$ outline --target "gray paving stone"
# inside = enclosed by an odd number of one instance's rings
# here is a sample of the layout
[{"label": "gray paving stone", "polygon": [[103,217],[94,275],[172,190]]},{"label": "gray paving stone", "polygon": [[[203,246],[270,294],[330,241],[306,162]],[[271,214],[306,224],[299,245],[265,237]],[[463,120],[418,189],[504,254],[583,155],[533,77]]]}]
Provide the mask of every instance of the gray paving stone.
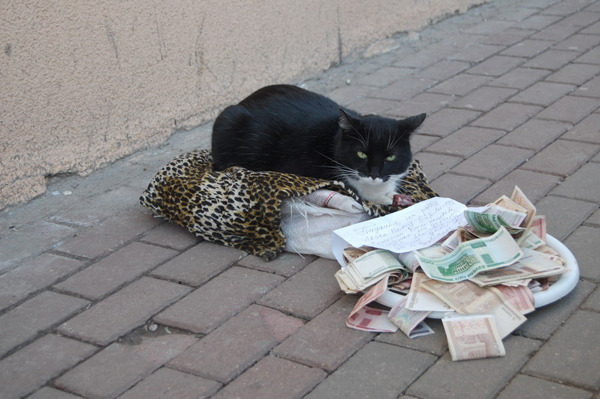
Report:
[{"label": "gray paving stone", "polygon": [[42,331],[66,319],[85,307],[89,302],[82,299],[47,291],[45,291],[40,294],[32,298],[6,313],[0,316],[0,357],[8,351],[17,346],[33,338]]},{"label": "gray paving stone", "polygon": [[138,210],[130,213],[109,218],[105,220],[97,226],[86,229],[78,233],[76,237],[57,247],[57,250],[73,255],[81,256],[89,258],[95,258],[109,253],[124,245],[128,242],[150,230],[162,221],[153,217],[148,212]]},{"label": "gray paving stone", "polygon": [[199,286],[221,272],[246,255],[244,251],[209,242],[202,242],[162,265],[154,270],[151,275],[183,283],[194,286]]},{"label": "gray paving stone", "polygon": [[434,330],[435,334],[419,337],[419,339],[414,339],[408,338],[405,334],[400,331],[393,333],[383,333],[378,335],[374,340],[378,342],[382,342],[406,348],[428,353],[438,356],[442,356],[448,349],[447,341],[444,329],[440,319],[425,319],[426,324]]},{"label": "gray paving stone", "polygon": [[338,103],[342,105],[347,106],[351,104],[355,101],[361,98],[367,97],[374,89],[372,87],[361,85],[346,85],[337,88],[330,92],[325,95]]},{"label": "gray paving stone", "polygon": [[60,283],[55,286],[59,290],[80,295],[89,299],[98,300],[125,284],[130,282],[167,260],[177,255],[176,251],[142,243],[134,242],[113,253]]},{"label": "gray paving stone", "polygon": [[577,261],[580,269],[580,273],[582,277],[598,282],[600,279],[600,268],[598,262],[598,244],[600,241],[600,228],[588,226],[579,226],[564,242],[567,247],[571,250]]},{"label": "gray paving stone", "polygon": [[469,62],[458,61],[456,60],[442,60],[424,69],[416,74],[416,76],[438,80],[445,80],[451,77],[468,68],[469,68],[470,64]]},{"label": "gray paving stone", "polygon": [[113,398],[122,393],[147,376],[198,340],[190,335],[176,334],[154,337],[143,337],[139,344],[128,344],[114,343],[109,346],[69,371],[55,381],[57,387],[86,397],[101,398]]},{"label": "gray paving stone", "polygon": [[600,114],[595,114],[590,115],[577,124],[571,129],[562,136],[561,138],[565,139],[582,141],[587,142],[591,142],[600,144]]},{"label": "gray paving stone", "polygon": [[462,161],[462,157],[426,152],[420,152],[414,155],[414,158],[420,161],[424,172],[428,179],[430,181],[434,180],[444,173],[448,171],[453,167]]},{"label": "gray paving stone", "polygon": [[[306,267],[260,299],[259,303],[282,311],[304,319],[312,319],[330,305],[343,295],[335,278],[331,278],[340,267],[337,261],[326,259],[318,259]],[[310,295],[306,294],[310,291]]]},{"label": "gray paving stone", "polygon": [[195,236],[184,228],[174,223],[163,223],[163,224],[152,230],[146,234],[141,238],[141,241],[168,247],[179,251],[184,250],[201,241],[201,239]]},{"label": "gray paving stone", "polygon": [[580,52],[584,52],[588,50],[597,46],[600,42],[600,36],[594,35],[579,34],[575,34],[566,39],[559,43],[553,46],[553,48],[561,50],[568,50]]},{"label": "gray paving stone", "polygon": [[468,203],[485,189],[491,185],[490,180],[470,176],[466,176],[450,173],[446,173],[431,182],[431,186],[439,195],[451,198],[462,203]]},{"label": "gray paving stone", "polygon": [[309,394],[305,399],[324,399],[328,398],[335,399],[347,397],[368,398],[387,398],[394,399],[411,384],[414,380],[437,360],[435,356],[379,342],[370,342],[347,361]]},{"label": "gray paving stone", "polygon": [[407,393],[424,399],[440,399],[461,397],[465,399],[472,398],[476,399],[493,398],[502,389],[527,361],[530,355],[540,346],[540,342],[525,338],[510,335],[504,342],[506,353],[505,357],[458,362],[452,362],[448,353],[441,358],[408,388]]},{"label": "gray paving stone", "polygon": [[587,281],[581,280],[573,291],[569,294],[556,302],[535,310],[536,311],[527,315],[528,321],[521,326],[515,333],[516,334],[535,339],[548,340],[554,333],[578,308],[585,299],[594,289],[595,285]]},{"label": "gray paving stone", "polygon": [[596,48],[590,50],[575,60],[577,62],[595,64],[599,64],[600,62],[600,48],[596,47]]},{"label": "gray paving stone", "polygon": [[526,58],[512,57],[499,55],[495,55],[469,69],[467,73],[473,74],[497,77],[503,75],[517,67],[527,60]]},{"label": "gray paving stone", "polygon": [[532,119],[506,135],[497,142],[500,144],[539,150],[545,147],[563,134],[572,125],[565,122],[543,120],[541,119]]},{"label": "gray paving stone", "polygon": [[583,309],[590,310],[598,312],[600,312],[600,289],[596,289],[593,294],[589,296],[585,303],[582,306]]},{"label": "gray paving stone", "polygon": [[322,368],[330,372],[338,367],[355,352],[373,338],[373,333],[351,329],[346,326],[345,321],[357,300],[356,296],[346,295],[341,299],[305,325],[273,350],[275,355],[302,363],[309,366]]},{"label": "gray paving stone", "polygon": [[530,200],[535,203],[545,196],[548,192],[560,182],[560,178],[557,176],[529,171],[521,169],[515,169],[515,170],[491,186],[472,201],[475,203],[484,205],[494,201],[503,195],[510,196],[515,186],[519,186],[525,193]]},{"label": "gray paving stone", "polygon": [[521,168],[539,172],[555,174],[564,177],[570,175],[576,171],[596,154],[600,149],[600,145],[563,140],[557,140],[530,159],[529,159]]},{"label": "gray paving stone", "polygon": [[45,253],[24,263],[12,270],[4,274],[0,279],[0,310],[4,309],[22,300],[32,293],[52,284],[56,281],[73,272],[85,264],[81,261],[67,258],[49,253]]},{"label": "gray paving stone", "polygon": [[316,256],[310,255],[300,255],[288,252],[282,252],[273,260],[267,262],[260,257],[252,255],[248,255],[237,262],[238,265],[262,271],[279,274],[288,278],[301,270],[307,265],[317,259]]},{"label": "gray paving stone", "polygon": [[452,169],[452,172],[497,180],[499,179],[518,167],[530,157],[533,153],[529,150],[500,145],[492,144],[464,161]]},{"label": "gray paving stone", "polygon": [[600,79],[596,77],[588,81],[579,88],[573,95],[581,96],[599,98],[600,96]]},{"label": "gray paving stone", "polygon": [[539,82],[520,92],[509,100],[509,101],[527,104],[534,104],[544,106],[548,106],[575,89],[575,86],[561,83],[545,82]]},{"label": "gray paving stone", "polygon": [[590,345],[597,337],[597,333],[600,329],[600,314],[586,311],[577,311],[565,324],[534,356],[524,368],[524,373],[570,383],[588,389],[597,390],[600,386],[600,374],[598,374],[598,359],[600,348],[596,345]]},{"label": "gray paving stone", "polygon": [[323,370],[309,367],[283,359],[267,356],[215,395],[214,399],[235,399],[239,398],[250,399],[281,398],[300,399],[327,376]]},{"label": "gray paving stone", "polygon": [[28,257],[39,255],[50,248],[75,235],[78,231],[74,228],[44,221],[41,221],[21,227],[3,229],[2,242],[2,247],[0,251],[0,272],[4,272],[14,267],[22,260]]},{"label": "gray paving stone", "polygon": [[570,51],[558,50],[554,50],[550,49],[523,64],[522,67],[546,69],[552,71],[556,71],[558,70],[576,58],[577,58],[578,53]]},{"label": "gray paving stone", "polygon": [[504,49],[504,46],[499,45],[495,45],[475,43],[475,44],[469,46],[464,50],[457,54],[449,56],[448,58],[454,60],[473,62],[480,62]]},{"label": "gray paving stone", "polygon": [[553,190],[552,194],[561,195],[573,198],[591,201],[597,201],[600,196],[600,165],[595,163],[587,163],[566,179],[563,183]]},{"label": "gray paving stone", "polygon": [[542,15],[538,14],[530,17],[518,24],[519,29],[529,29],[540,30],[560,20],[560,17],[556,16],[546,15]]},{"label": "gray paving stone", "polygon": [[[188,349],[183,353],[168,363],[169,367],[222,382],[228,383],[264,356],[275,346],[297,331],[304,324],[302,320],[286,315],[276,310],[256,305],[252,305],[229,320]],[[231,353],[235,356],[223,356],[224,353]]]},{"label": "gray paving stone", "polygon": [[352,109],[363,115],[373,114],[382,115],[386,111],[395,107],[398,105],[398,101],[389,100],[372,98],[363,98],[352,103]]},{"label": "gray paving stone", "polygon": [[426,133],[441,136],[446,136],[468,124],[470,122],[478,117],[482,113],[475,111],[459,109],[444,108],[432,115],[428,115],[418,131],[421,133]]},{"label": "gray paving stone", "polygon": [[437,81],[432,79],[422,78],[405,77],[394,83],[384,88],[372,91],[369,95],[369,97],[392,100],[406,100],[424,91],[434,85]]},{"label": "gray paving stone", "polygon": [[582,64],[572,63],[565,66],[551,75],[544,79],[548,81],[577,85],[581,85],[600,72],[600,65]]},{"label": "gray paving stone", "polygon": [[398,103],[398,105],[385,112],[385,115],[398,119],[401,119],[422,113],[430,114],[444,107],[454,100],[453,96],[442,94],[425,92],[417,95],[410,99]]},{"label": "gray paving stone", "polygon": [[[546,40],[561,41],[575,33],[581,29],[581,27],[560,21],[558,23],[551,25],[544,29],[538,32],[530,37],[534,39]],[[548,10],[544,10],[544,14],[548,12]]]},{"label": "gray paving stone", "polygon": [[410,139],[411,151],[414,153],[420,152],[428,147],[432,144],[439,140],[439,137],[425,134],[419,134],[413,134]]},{"label": "gray paving stone", "polygon": [[119,399],[143,399],[150,398],[173,399],[204,398],[209,397],[222,387],[220,383],[167,368],[160,368],[152,374],[144,379],[129,390],[119,397]]},{"label": "gray paving stone", "polygon": [[596,227],[600,227],[600,210],[594,212],[585,222],[586,225],[590,225]]},{"label": "gray paving stone", "polygon": [[474,75],[465,73],[461,73],[447,80],[442,81],[438,84],[428,90],[428,92],[445,94],[455,96],[463,96],[476,89],[484,85],[492,80],[492,77],[478,75]]},{"label": "gray paving stone", "polygon": [[517,91],[509,88],[491,87],[484,86],[472,92],[459,100],[452,103],[452,107],[471,109],[481,111],[489,111],[506,100],[514,95]]},{"label": "gray paving stone", "polygon": [[97,348],[92,345],[55,335],[46,335],[4,359],[0,363],[0,398],[9,399],[22,397],[45,385],[47,381],[59,375],[94,353]]},{"label": "gray paving stone", "polygon": [[70,393],[53,388],[49,387],[44,387],[36,392],[32,395],[27,398],[30,399],[80,399],[81,397]]},{"label": "gray paving stone", "polygon": [[536,32],[534,30],[526,29],[514,29],[498,33],[486,38],[481,39],[481,43],[501,45],[509,46],[518,42],[530,36]]},{"label": "gray paving stone", "polygon": [[199,333],[207,334],[278,285],[284,277],[234,266],[213,279],[184,298],[157,315],[154,319],[155,322]]},{"label": "gray paving stone", "polygon": [[489,35],[505,31],[514,26],[514,22],[505,21],[492,20],[488,21],[484,21],[463,31],[467,33],[474,34]]},{"label": "gray paving stone", "polygon": [[369,74],[363,76],[356,79],[356,83],[360,85],[379,87],[384,87],[396,81],[400,78],[409,74],[413,71],[411,68],[406,68],[390,66],[385,66]]},{"label": "gray paving stone", "polygon": [[547,219],[547,230],[549,234],[562,241],[568,236],[597,209],[597,205],[591,203],[569,198],[559,197],[551,195],[545,197],[536,204],[538,214],[546,215]]},{"label": "gray paving stone", "polygon": [[511,399],[519,397],[526,397],[529,399],[588,399],[592,397],[592,393],[584,390],[533,377],[525,375],[517,375],[496,399]]},{"label": "gray paving stone", "polygon": [[153,315],[169,305],[189,292],[190,288],[172,283],[147,277],[143,277],[98,303],[92,307],[59,326],[58,331],[64,334],[102,345],[106,345],[117,338],[142,325]]},{"label": "gray paving stone", "polygon": [[470,156],[496,141],[506,133],[500,130],[479,127],[467,126],[447,136],[428,147],[427,151],[463,157],[465,158]]},{"label": "gray paving stone", "polygon": [[507,131],[511,131],[531,118],[540,112],[543,108],[538,106],[521,104],[508,103],[504,103],[490,111],[471,123],[472,126],[489,127],[487,128],[499,129]]},{"label": "gray paving stone", "polygon": [[505,55],[519,57],[531,57],[536,55],[553,45],[553,41],[544,40],[526,39],[516,44],[501,52],[500,55]]}]

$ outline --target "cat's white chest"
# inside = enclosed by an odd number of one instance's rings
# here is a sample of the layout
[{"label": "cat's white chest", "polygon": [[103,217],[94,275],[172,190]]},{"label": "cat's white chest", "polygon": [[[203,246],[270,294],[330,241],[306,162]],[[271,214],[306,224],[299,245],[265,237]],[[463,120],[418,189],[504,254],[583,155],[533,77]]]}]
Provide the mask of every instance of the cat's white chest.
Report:
[{"label": "cat's white chest", "polygon": [[397,184],[403,175],[393,175],[385,182],[379,178],[374,179],[369,177],[360,177],[349,179],[348,183],[354,187],[361,198],[379,204],[392,205],[394,194],[397,194]]}]

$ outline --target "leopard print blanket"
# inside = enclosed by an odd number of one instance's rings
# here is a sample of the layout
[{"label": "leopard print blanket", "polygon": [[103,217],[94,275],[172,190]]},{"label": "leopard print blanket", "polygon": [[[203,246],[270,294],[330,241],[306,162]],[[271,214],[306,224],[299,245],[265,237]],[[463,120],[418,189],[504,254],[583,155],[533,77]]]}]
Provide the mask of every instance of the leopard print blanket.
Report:
[{"label": "leopard print blanket", "polygon": [[212,166],[212,156],[209,150],[198,150],[178,156],[166,165],[157,173],[141,196],[140,203],[159,215],[182,226],[197,236],[209,241],[240,249],[268,260],[272,259],[284,250],[286,238],[281,231],[281,204],[284,199],[306,195],[323,188],[333,190],[352,197],[360,203],[368,214],[375,217],[385,215],[420,201],[437,196],[428,183],[418,161],[413,161],[399,191],[402,200],[398,206],[379,205],[361,199],[353,189],[342,182],[323,180],[276,172],[257,172],[238,167],[231,167],[223,171],[213,171]]}]

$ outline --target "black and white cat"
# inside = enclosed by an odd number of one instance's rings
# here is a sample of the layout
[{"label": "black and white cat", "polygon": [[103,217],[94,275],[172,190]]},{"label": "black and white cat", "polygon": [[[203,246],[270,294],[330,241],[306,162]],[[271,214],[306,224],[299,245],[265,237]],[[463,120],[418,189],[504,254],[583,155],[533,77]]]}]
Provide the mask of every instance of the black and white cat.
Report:
[{"label": "black and white cat", "polygon": [[421,125],[426,115],[422,114],[399,120],[370,115],[362,116],[355,112],[341,107],[333,101],[321,95],[291,85],[274,85],[260,89],[236,105],[226,108],[217,118],[213,126],[212,149],[215,170],[222,170],[230,166],[238,166],[257,171],[275,171],[331,180],[341,180],[352,186],[362,198],[379,204],[391,204],[397,186],[405,175],[412,158],[409,141],[411,133]]}]

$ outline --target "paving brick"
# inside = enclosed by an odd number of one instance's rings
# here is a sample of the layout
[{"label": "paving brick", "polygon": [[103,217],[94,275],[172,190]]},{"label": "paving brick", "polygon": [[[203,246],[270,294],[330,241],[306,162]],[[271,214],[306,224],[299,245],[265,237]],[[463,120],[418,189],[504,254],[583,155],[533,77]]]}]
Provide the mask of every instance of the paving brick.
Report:
[{"label": "paving brick", "polygon": [[597,201],[600,196],[600,165],[595,163],[588,163],[582,167],[566,179],[563,183],[553,190],[552,194],[561,195],[573,198],[591,201]]},{"label": "paving brick", "polygon": [[534,203],[538,201],[542,198],[562,180],[557,176],[520,169],[516,169],[506,176],[489,187],[489,188],[473,199],[473,203],[481,204],[483,205],[493,202],[501,196],[504,195],[510,196],[515,186],[519,186],[525,193],[530,200]]},{"label": "paving brick", "polygon": [[600,144],[600,114],[592,114],[584,119],[563,135],[561,138],[571,140],[575,140]]},{"label": "paving brick", "polygon": [[562,176],[568,176],[578,169],[590,159],[600,150],[600,146],[588,143],[583,143],[564,140],[558,140],[551,144],[525,163],[521,168],[535,171],[554,174]]},{"label": "paving brick", "polygon": [[547,215],[547,230],[549,234],[562,241],[570,234],[596,210],[596,205],[591,203],[569,198],[560,197],[549,195],[544,198],[535,204],[539,215]]},{"label": "paving brick", "polygon": [[519,24],[519,29],[523,29],[540,30],[560,20],[560,17],[556,16],[546,15],[542,15],[538,14],[530,17],[520,23]]},{"label": "paving brick", "polygon": [[[597,22],[591,25],[579,32],[579,33],[586,34],[600,34],[600,22]],[[591,14],[589,13],[583,13],[586,14]]]},{"label": "paving brick", "polygon": [[47,381],[59,375],[66,370],[72,367],[95,352],[97,348],[91,345],[55,335],[47,335],[0,361],[0,397],[8,399],[22,397],[45,385]]},{"label": "paving brick", "polygon": [[431,182],[431,187],[440,195],[444,197],[448,197],[462,203],[468,203],[491,184],[489,180],[468,176],[457,175],[452,173],[447,173]]},{"label": "paving brick", "polygon": [[505,31],[514,26],[513,22],[506,21],[492,20],[488,20],[475,25],[464,30],[464,32],[472,34],[490,35]]},{"label": "paving brick", "polygon": [[146,234],[141,238],[142,241],[168,247],[177,250],[184,250],[201,241],[201,240],[182,227],[174,223],[163,223],[163,224],[152,230]]},{"label": "paving brick", "polygon": [[473,74],[491,76],[497,77],[503,75],[519,66],[526,61],[526,58],[495,55],[469,69],[467,73]]},{"label": "paving brick", "polygon": [[209,397],[222,387],[220,383],[167,368],[161,368],[141,381],[132,388],[119,397],[119,399],[143,399],[155,397],[155,398],[170,399],[205,398]]},{"label": "paving brick", "polygon": [[455,55],[448,56],[449,59],[454,60],[473,62],[480,62],[491,56],[504,49],[504,46],[497,45],[483,44],[477,43],[467,47],[465,50],[464,50]]},{"label": "paving brick", "polygon": [[221,272],[246,255],[244,251],[209,242],[203,242],[185,251],[185,252],[154,270],[151,274],[155,276],[172,280],[194,286],[199,286]]},{"label": "paving brick", "polygon": [[416,76],[438,80],[445,80],[453,76],[466,69],[470,66],[469,62],[458,61],[454,60],[442,60],[424,69],[416,74]]},{"label": "paving brick", "polygon": [[463,96],[489,82],[493,79],[492,77],[462,73],[441,82],[427,91],[430,92],[445,94],[455,96]]},{"label": "paving brick", "polygon": [[551,143],[563,134],[572,125],[564,122],[536,119],[531,119],[516,129],[501,138],[498,142],[500,144],[519,147],[539,150]]},{"label": "paving brick", "polygon": [[128,344],[114,343],[96,354],[66,373],[55,381],[55,386],[86,397],[103,398],[114,398],[125,391],[182,352],[198,340],[194,336],[181,334],[171,334],[157,337],[142,337],[140,344]]},{"label": "paving brick", "polygon": [[600,210],[594,212],[585,222],[586,225],[590,225],[596,227],[600,227]]},{"label": "paving brick", "polygon": [[[304,324],[302,320],[286,315],[278,311],[257,305],[252,305],[229,320],[171,361],[167,366],[183,371],[226,383],[232,380],[264,356],[275,346],[297,331]],[[234,353],[236,356],[223,356],[224,353]]]},{"label": "paving brick", "polygon": [[472,109],[482,111],[489,111],[499,105],[517,92],[516,90],[507,88],[489,87],[482,87],[477,89],[461,99],[452,103],[452,107]]},{"label": "paving brick", "polygon": [[425,68],[446,57],[446,55],[434,48],[427,48],[422,50],[404,57],[399,57],[394,63],[394,65],[399,67],[416,68]]},{"label": "paving brick", "polygon": [[330,98],[340,104],[346,106],[361,98],[367,97],[374,89],[368,86],[358,85],[346,85],[338,88],[326,94],[326,96]]},{"label": "paving brick", "polygon": [[305,319],[312,319],[344,294],[333,276],[340,267],[337,261],[326,259],[319,259],[306,266],[305,268],[260,299],[259,303]]},{"label": "paving brick", "polygon": [[411,149],[413,153],[419,152],[428,147],[432,144],[439,140],[439,137],[425,134],[421,134],[420,132],[417,134],[412,134],[410,140]]},{"label": "paving brick", "polygon": [[423,78],[406,77],[401,79],[397,82],[390,85],[384,88],[372,91],[369,95],[369,97],[392,100],[406,100],[424,91],[432,86],[436,83],[436,80]]},{"label": "paving brick", "polygon": [[83,230],[74,238],[57,247],[57,250],[73,255],[82,256],[89,258],[95,258],[111,252],[124,245],[138,236],[143,234],[162,222],[160,220],[152,217],[147,213],[138,211],[127,214],[109,218],[105,220],[97,226]]},{"label": "paving brick", "polygon": [[447,341],[444,329],[441,320],[435,319],[425,319],[426,324],[434,330],[435,334],[419,337],[419,339],[413,339],[409,338],[401,331],[391,334],[388,333],[380,334],[376,337],[375,341],[385,343],[432,354],[438,356],[442,356],[448,349]]},{"label": "paving brick", "polygon": [[538,32],[531,36],[532,39],[559,41],[563,40],[568,37],[572,35],[581,29],[579,26],[567,23],[564,23],[561,21],[546,28]]},{"label": "paving brick", "polygon": [[478,119],[472,122],[471,125],[511,131],[531,118],[541,111],[543,108],[537,106],[511,103],[504,103],[495,108]]},{"label": "paving brick", "polygon": [[22,300],[32,293],[52,284],[56,281],[82,267],[84,263],[80,261],[48,253],[45,253],[28,261],[14,269],[4,274],[0,280],[0,310],[4,309]]},{"label": "paving brick", "polygon": [[554,50],[550,49],[537,56],[523,64],[524,67],[533,68],[537,68],[546,69],[554,71],[558,70],[576,58],[577,58],[578,53],[571,51],[558,50]]},{"label": "paving brick", "polygon": [[48,387],[44,387],[36,392],[32,395],[27,398],[30,399],[80,399],[81,397],[67,392],[52,388]]},{"label": "paving brick", "polygon": [[385,114],[398,119],[408,117],[422,113],[432,113],[444,107],[448,104],[453,101],[454,97],[443,94],[430,93],[422,93],[408,100],[400,102],[396,107],[388,110]]},{"label": "paving brick", "polygon": [[405,68],[390,66],[385,66],[367,75],[362,76],[356,79],[356,83],[360,85],[379,87],[384,87],[396,81],[400,78],[409,74],[413,71],[411,68]]},{"label": "paving brick", "polygon": [[583,309],[590,310],[598,312],[600,312],[600,289],[596,289],[593,294],[589,296],[585,303],[582,306]]},{"label": "paving brick", "polygon": [[536,32],[534,30],[524,29],[514,29],[502,32],[501,32],[486,38],[484,38],[480,41],[483,43],[489,44],[504,45],[508,46],[516,43],[530,36]]},{"label": "paving brick", "polygon": [[492,86],[520,89],[524,89],[543,79],[552,73],[551,71],[541,69],[525,68],[516,68],[490,82],[489,85]]},{"label": "paving brick", "polygon": [[408,388],[407,393],[418,397],[442,399],[460,397],[466,399],[472,398],[477,399],[493,398],[502,389],[527,361],[530,355],[540,346],[540,342],[516,336],[509,336],[504,342],[506,353],[505,357],[458,362],[452,362],[448,352],[431,367],[413,384]]},{"label": "paving brick", "polygon": [[[410,385],[414,380],[437,360],[435,356],[379,342],[370,342],[360,350],[304,398],[310,399],[362,398],[387,398],[394,399]],[[371,373],[364,371],[371,369]]]},{"label": "paving brick", "polygon": [[213,399],[230,399],[239,398],[250,399],[281,398],[300,399],[327,376],[323,370],[308,367],[283,359],[267,356],[215,395]]},{"label": "paving brick", "polygon": [[565,66],[545,79],[548,81],[557,82],[577,85],[581,85],[593,77],[600,72],[600,65],[584,64],[573,63]]},{"label": "paving brick", "polygon": [[579,226],[564,242],[576,258],[580,269],[580,273],[582,277],[598,282],[600,279],[600,267],[598,267],[598,245],[600,238],[600,228],[587,226]]},{"label": "paving brick", "polygon": [[600,374],[598,374],[597,361],[600,349],[597,345],[590,345],[597,337],[597,333],[600,329],[600,314],[586,311],[577,311],[565,324],[534,356],[524,369],[524,373],[570,383],[584,388],[596,390],[600,387]]},{"label": "paving brick", "polygon": [[47,291],[45,291],[8,312],[0,316],[0,356],[15,347],[35,337],[38,333],[71,316],[81,309],[88,305],[88,301],[78,298]]},{"label": "paving brick", "polygon": [[565,96],[540,113],[537,117],[543,119],[558,120],[567,122],[576,123],[586,117],[599,107],[600,103],[597,99],[573,96]]},{"label": "paving brick", "polygon": [[575,89],[576,86],[559,83],[545,82],[538,82],[511,98],[509,101],[527,104],[533,104],[547,106],[553,103],[562,97],[571,92]]},{"label": "paving brick", "polygon": [[352,109],[363,115],[367,115],[371,114],[382,115],[386,111],[395,107],[398,105],[398,101],[381,99],[371,98],[363,98],[352,103]]},{"label": "paving brick", "polygon": [[505,134],[499,130],[468,126],[459,130],[440,140],[428,147],[428,151],[464,157],[470,156],[496,141]]},{"label": "paving brick", "polygon": [[164,281],[146,277],[139,279],[80,314],[59,326],[58,330],[64,334],[102,345],[106,345],[117,338],[142,325],[153,315],[189,292],[190,288]]},{"label": "paving brick", "polygon": [[0,273],[15,266],[22,260],[28,257],[39,255],[51,247],[76,234],[77,230],[70,227],[44,221],[41,221],[22,227],[3,229],[2,240],[2,249],[0,252]]},{"label": "paving brick", "polygon": [[534,153],[529,150],[493,144],[487,147],[469,158],[452,169],[452,171],[460,174],[464,174],[496,180],[506,175],[521,164]]},{"label": "paving brick", "polygon": [[77,294],[90,299],[99,300],[123,285],[132,281],[153,268],[176,255],[176,251],[137,242],[134,242],[97,262],[55,286],[59,290]]},{"label": "paving brick", "polygon": [[577,90],[574,94],[575,95],[587,97],[592,97],[596,98],[600,97],[600,78],[596,77],[588,81]]},{"label": "paving brick", "polygon": [[556,331],[578,308],[584,300],[595,288],[595,284],[581,280],[573,291],[566,296],[555,302],[544,307],[536,309],[534,312],[527,315],[528,320],[515,331],[516,334],[535,339],[548,340]]},{"label": "paving brick", "polygon": [[154,318],[155,322],[188,330],[198,333],[208,333],[264,295],[280,283],[284,277],[239,267],[232,267],[162,312]]},{"label": "paving brick", "polygon": [[421,133],[425,133],[442,136],[446,136],[464,126],[482,114],[476,111],[461,109],[444,108],[432,115],[428,115],[418,131]]},{"label": "paving brick", "polygon": [[593,393],[584,390],[529,376],[523,375],[517,375],[496,399],[510,399],[518,397],[526,397],[529,399],[562,399],[566,398],[573,399],[590,399]]},{"label": "paving brick", "polygon": [[600,64],[600,47],[596,47],[596,48],[590,50],[575,60],[577,62],[593,64]]},{"label": "paving brick", "polygon": [[594,35],[576,34],[553,46],[553,48],[561,50],[565,50],[576,51],[581,53],[586,51],[592,48],[597,46],[600,42],[600,36]]},{"label": "paving brick", "polygon": [[526,39],[516,44],[501,52],[500,55],[503,55],[519,57],[531,57],[536,55],[553,45],[553,41],[542,40]]},{"label": "paving brick", "polygon": [[302,270],[305,266],[314,261],[317,257],[310,255],[300,255],[288,252],[283,252],[277,256],[274,260],[266,261],[260,257],[252,255],[248,255],[237,262],[238,265],[262,271],[278,274],[287,277],[291,276]]},{"label": "paving brick", "polygon": [[414,155],[414,158],[420,160],[424,172],[430,182],[461,162],[462,158],[454,156],[425,152],[421,152]]},{"label": "paving brick", "polygon": [[302,327],[294,334],[274,349],[273,352],[278,356],[299,362],[307,365],[324,369],[330,372],[338,367],[355,352],[373,338],[373,333],[351,329],[346,326],[345,321],[357,300],[356,296],[347,295]]}]

